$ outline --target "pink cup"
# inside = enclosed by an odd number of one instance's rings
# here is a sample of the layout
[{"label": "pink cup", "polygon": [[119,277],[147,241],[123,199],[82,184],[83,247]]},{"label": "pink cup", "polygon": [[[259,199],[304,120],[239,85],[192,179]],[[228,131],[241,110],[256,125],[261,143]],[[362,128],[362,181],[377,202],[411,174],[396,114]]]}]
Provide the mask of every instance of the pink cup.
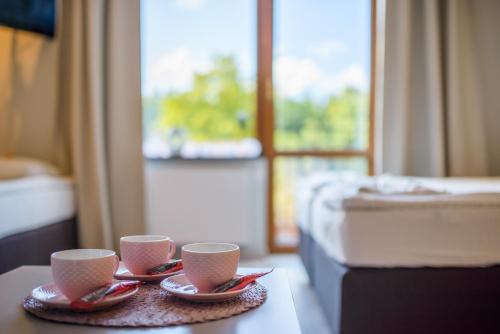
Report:
[{"label": "pink cup", "polygon": [[120,249],[121,257],[127,269],[132,273],[138,275],[142,275],[146,274],[148,270],[156,266],[169,262],[175,253],[176,247],[174,241],[167,236],[155,235],[139,235],[135,236],[125,236],[120,239]]},{"label": "pink cup", "polygon": [[240,250],[238,245],[225,243],[197,243],[183,246],[182,251],[183,270],[188,279],[197,289],[201,293],[206,293],[212,291],[215,287],[232,279],[236,273],[240,254]]},{"label": "pink cup", "polygon": [[102,286],[112,282],[114,273],[117,271],[119,264],[119,259],[114,251],[101,249],[73,249],[53,253],[51,256],[51,268],[54,281],[59,290],[69,299],[73,301],[85,295]]}]

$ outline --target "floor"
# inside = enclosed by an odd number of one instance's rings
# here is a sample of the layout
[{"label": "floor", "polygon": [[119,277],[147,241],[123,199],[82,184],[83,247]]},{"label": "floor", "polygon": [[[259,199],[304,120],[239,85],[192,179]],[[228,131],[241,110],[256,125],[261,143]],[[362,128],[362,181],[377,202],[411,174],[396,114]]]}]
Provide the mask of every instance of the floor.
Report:
[{"label": "floor", "polygon": [[325,334],[329,333],[329,328],[314,291],[309,284],[308,277],[300,259],[296,254],[271,255],[260,259],[242,260],[241,263],[244,266],[276,267],[285,268],[287,271],[297,314],[301,329],[303,334]]}]

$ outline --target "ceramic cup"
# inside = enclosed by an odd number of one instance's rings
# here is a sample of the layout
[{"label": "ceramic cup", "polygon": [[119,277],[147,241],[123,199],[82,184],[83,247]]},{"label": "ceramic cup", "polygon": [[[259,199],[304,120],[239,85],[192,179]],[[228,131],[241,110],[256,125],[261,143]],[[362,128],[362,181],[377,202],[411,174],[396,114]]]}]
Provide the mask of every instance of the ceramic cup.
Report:
[{"label": "ceramic cup", "polygon": [[216,287],[221,284],[228,281],[233,278],[237,270],[240,253],[239,245],[224,243],[196,243],[186,245],[182,247],[182,254],[183,270],[188,279],[197,289],[201,293],[206,293],[211,291]]},{"label": "ceramic cup", "polygon": [[145,275],[150,268],[169,262],[175,253],[176,249],[174,241],[167,236],[157,235],[138,235],[136,236],[125,236],[120,239],[120,250],[121,256],[126,268],[132,273],[138,275]]},{"label": "ceramic cup", "polygon": [[54,282],[58,288],[68,299],[72,301],[77,299],[100,287],[113,281],[113,276],[117,270],[119,265],[119,259],[114,251],[102,249],[74,249],[56,252],[51,255],[51,268]]}]

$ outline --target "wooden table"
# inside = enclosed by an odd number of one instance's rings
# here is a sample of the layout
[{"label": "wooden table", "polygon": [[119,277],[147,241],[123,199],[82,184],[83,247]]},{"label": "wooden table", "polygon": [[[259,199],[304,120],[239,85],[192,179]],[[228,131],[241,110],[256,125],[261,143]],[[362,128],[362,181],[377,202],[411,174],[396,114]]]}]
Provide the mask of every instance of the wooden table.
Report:
[{"label": "wooden table", "polygon": [[[163,333],[214,333],[246,333],[250,334],[279,333],[294,334],[300,332],[292,297],[285,270],[276,268],[273,273],[258,280],[268,289],[268,297],[263,305],[239,315],[225,319],[198,324],[155,328],[119,328],[86,326],[57,323],[43,320],[35,317],[24,311],[21,304],[24,298],[29,295],[32,289],[38,286],[52,281],[52,277],[48,266],[23,266],[0,276],[0,334],[23,333],[29,334],[34,333],[39,334],[43,333],[58,334],[68,333],[72,334],[105,333],[113,334],[122,333],[146,333],[150,334]],[[257,269],[242,269],[240,273],[261,271],[266,269],[259,268]]]}]

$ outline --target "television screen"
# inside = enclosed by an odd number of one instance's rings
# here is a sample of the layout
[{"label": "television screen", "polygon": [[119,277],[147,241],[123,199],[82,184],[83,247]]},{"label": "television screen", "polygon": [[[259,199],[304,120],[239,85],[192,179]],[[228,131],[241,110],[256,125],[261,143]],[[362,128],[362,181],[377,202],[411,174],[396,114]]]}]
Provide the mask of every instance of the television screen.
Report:
[{"label": "television screen", "polygon": [[42,34],[53,37],[55,29],[55,0],[0,0],[0,25],[4,25],[12,28],[25,30]]}]

